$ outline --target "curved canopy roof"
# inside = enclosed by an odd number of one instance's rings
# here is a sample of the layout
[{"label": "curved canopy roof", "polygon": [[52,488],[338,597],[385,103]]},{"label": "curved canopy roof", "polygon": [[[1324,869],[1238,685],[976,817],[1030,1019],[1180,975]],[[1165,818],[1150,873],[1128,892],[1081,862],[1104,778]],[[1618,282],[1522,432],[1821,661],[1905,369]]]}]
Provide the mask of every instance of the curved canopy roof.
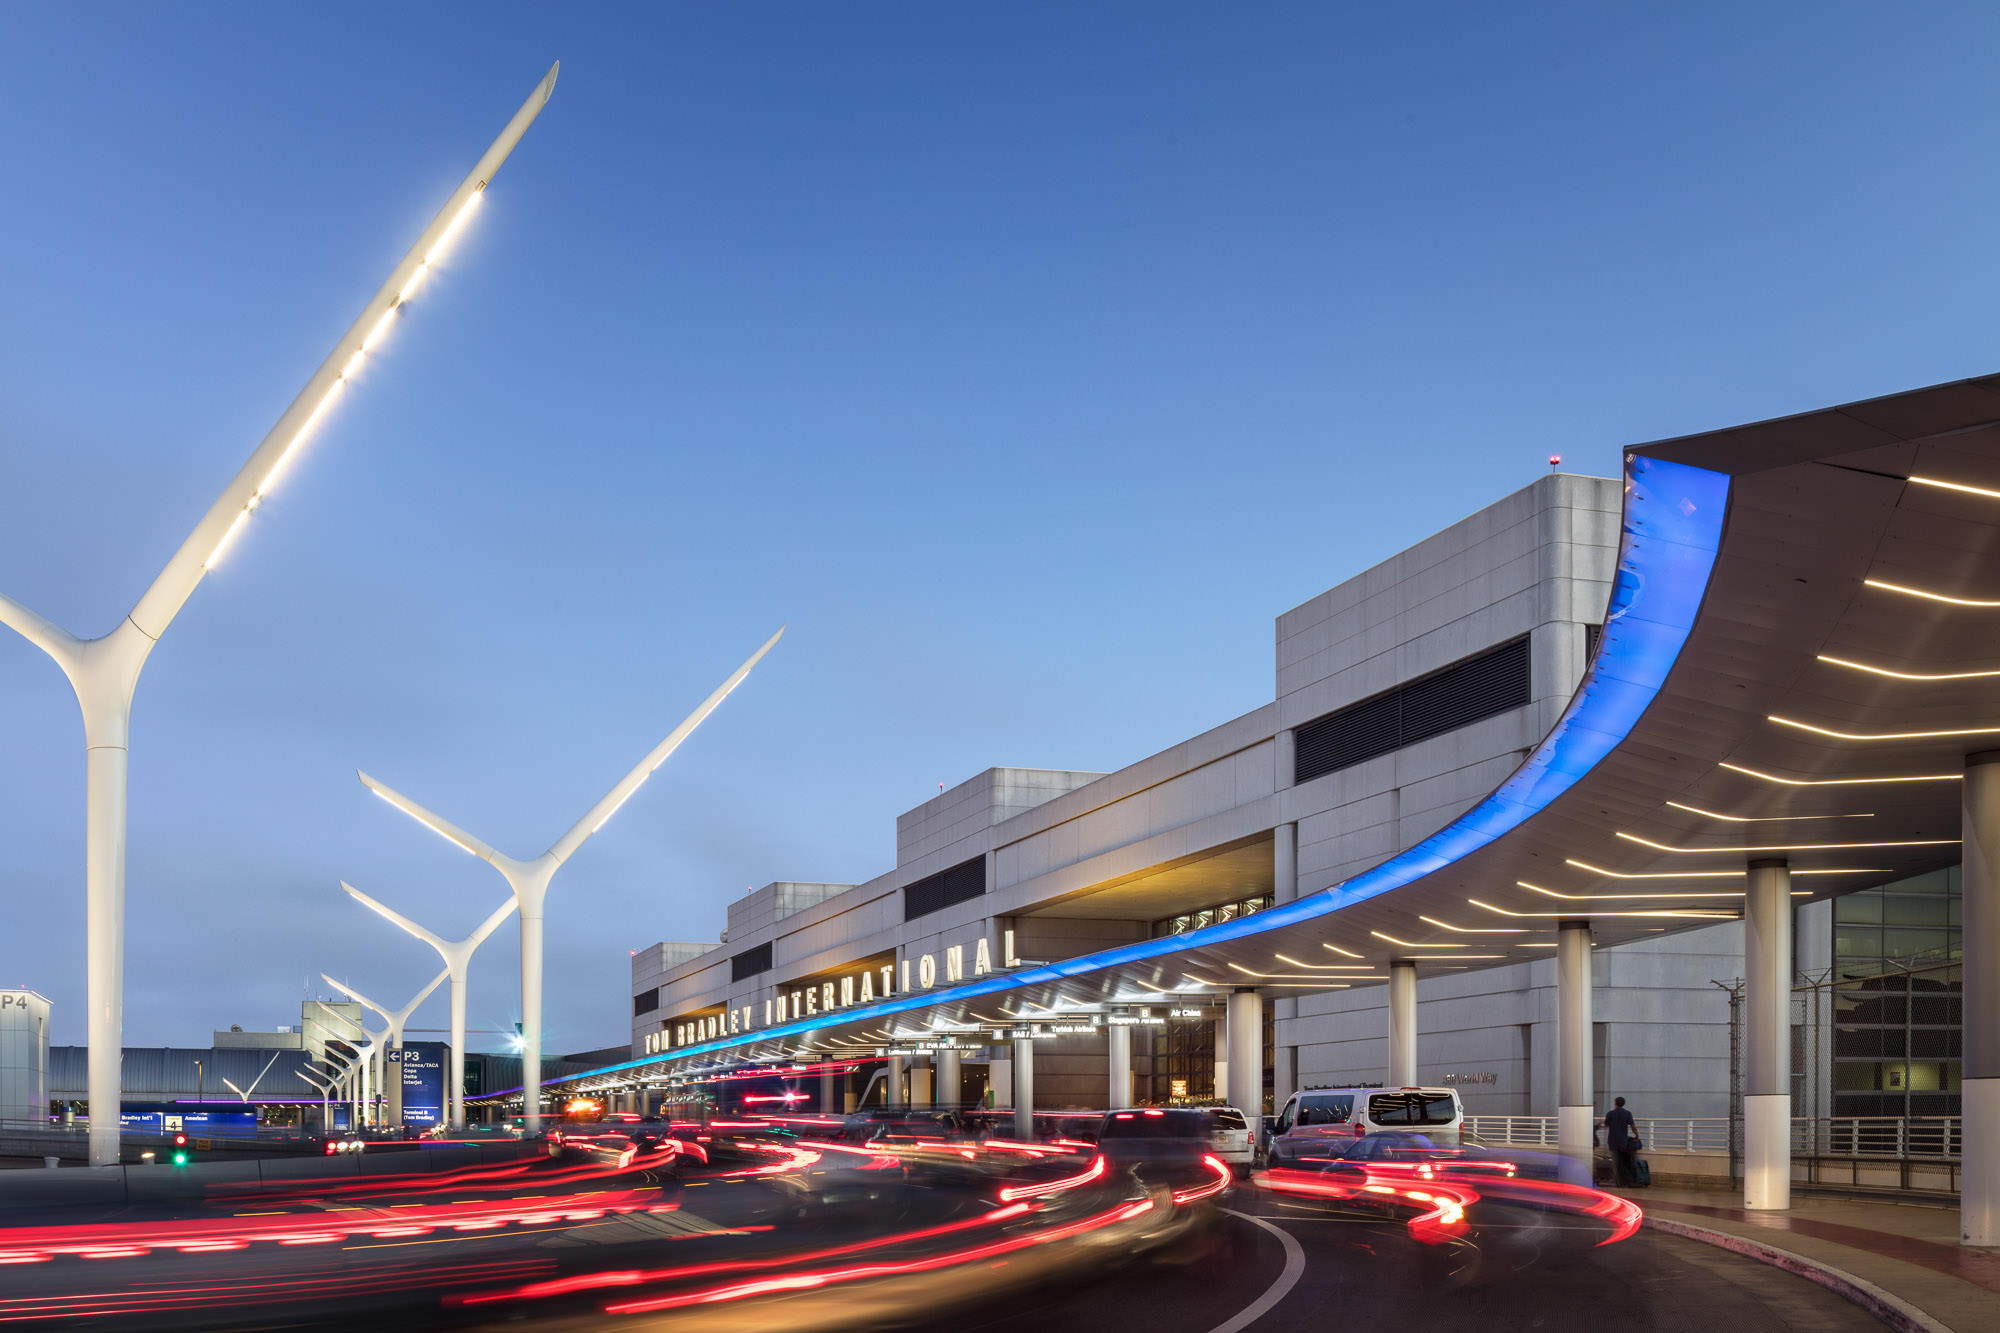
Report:
[{"label": "curved canopy roof", "polygon": [[1072,1007],[1203,996],[1242,986],[1307,991],[1380,982],[1395,958],[1427,968],[1478,968],[1547,955],[1558,921],[1587,920],[1602,944],[1739,916],[1748,863],[1781,858],[1793,868],[1795,895],[1822,897],[1957,863],[1965,756],[2000,747],[2000,376],[1988,377],[1637,448],[1628,452],[1620,566],[1599,648],[1563,719],[1497,791],[1429,839],[1348,880],[1238,921],[790,1023],[597,1071],[610,1082],[648,1069],[870,1046],[941,1023],[1000,1021]]}]

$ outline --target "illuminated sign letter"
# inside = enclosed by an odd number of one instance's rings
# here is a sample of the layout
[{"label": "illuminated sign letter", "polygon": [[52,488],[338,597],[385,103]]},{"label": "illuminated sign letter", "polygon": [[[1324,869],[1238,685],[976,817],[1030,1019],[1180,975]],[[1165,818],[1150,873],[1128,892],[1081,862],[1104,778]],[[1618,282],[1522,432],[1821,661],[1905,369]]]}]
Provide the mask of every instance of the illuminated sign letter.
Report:
[{"label": "illuminated sign letter", "polygon": [[910,983],[910,961],[906,958],[900,961],[899,982],[899,992],[908,993],[911,988]]},{"label": "illuminated sign letter", "polygon": [[860,1001],[865,1004],[874,1000],[873,972],[864,972],[861,977]]},{"label": "illuminated sign letter", "polygon": [[840,994],[839,1003],[843,1008],[852,1005],[855,1000],[855,991],[854,978],[851,974],[840,978]]},{"label": "illuminated sign letter", "polygon": [[794,1020],[800,1017],[801,1009],[801,994],[798,990],[790,993],[791,1009],[791,1016]]},{"label": "illuminated sign letter", "polygon": [[893,965],[884,965],[880,970],[883,979],[882,994],[886,998],[896,993],[893,983],[894,971]]},{"label": "illuminated sign letter", "polygon": [[819,993],[817,988],[807,988],[804,993],[805,1012],[810,1015],[818,1013],[818,997]]},{"label": "illuminated sign letter", "polygon": [[976,942],[974,958],[973,973],[976,976],[987,974],[992,970],[991,952],[988,940],[983,937]]},{"label": "illuminated sign letter", "polygon": [[835,988],[833,983],[830,981],[823,984],[821,993],[822,1007],[830,1012],[835,1006]]},{"label": "illuminated sign letter", "polygon": [[729,1030],[732,1035],[739,1031],[738,1020],[738,1011],[732,1007],[729,1012]]},{"label": "illuminated sign letter", "polygon": [[764,1017],[765,1025],[768,1026],[772,1023],[772,1000],[768,998],[764,1001]]},{"label": "illuminated sign letter", "polygon": [[934,955],[926,953],[919,957],[918,972],[919,980],[922,987],[931,989],[936,983],[936,965]]},{"label": "illuminated sign letter", "polygon": [[946,980],[951,983],[964,979],[964,951],[962,945],[952,945],[944,951]]},{"label": "illuminated sign letter", "polygon": [[1004,966],[1011,968],[1020,966],[1022,960],[1015,954],[1015,932],[1010,929],[1003,932],[1004,954]]}]

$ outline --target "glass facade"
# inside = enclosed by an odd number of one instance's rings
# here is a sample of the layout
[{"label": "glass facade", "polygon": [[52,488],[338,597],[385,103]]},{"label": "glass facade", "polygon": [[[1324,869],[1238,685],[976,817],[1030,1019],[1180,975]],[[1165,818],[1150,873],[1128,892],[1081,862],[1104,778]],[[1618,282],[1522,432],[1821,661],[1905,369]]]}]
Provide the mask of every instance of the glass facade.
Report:
[{"label": "glass facade", "polygon": [[1833,905],[1832,1113],[1836,1116],[1953,1116],[1959,1114],[1962,1008],[1960,868],[1956,866],[1835,898]]}]

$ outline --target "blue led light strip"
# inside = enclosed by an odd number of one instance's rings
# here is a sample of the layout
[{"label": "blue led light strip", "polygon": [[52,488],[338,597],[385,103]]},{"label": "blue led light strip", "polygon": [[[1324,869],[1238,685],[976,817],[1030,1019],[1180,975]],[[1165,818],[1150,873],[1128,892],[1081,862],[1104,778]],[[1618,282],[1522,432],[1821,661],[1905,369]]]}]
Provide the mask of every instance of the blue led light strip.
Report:
[{"label": "blue led light strip", "polygon": [[[1727,475],[1665,460],[1628,455],[1619,563],[1600,646],[1579,689],[1555,726],[1516,771],[1472,810],[1410,849],[1340,884],[1258,913],[1189,933],[1128,945],[942,990],[927,991],[841,1011],[834,1022],[845,1025],[1053,982],[1246,937],[1315,919],[1421,879],[1490,844],[1552,803],[1623,742],[1662,687],[1695,623],[1722,538],[1729,488]],[[719,1052],[755,1042],[813,1033],[831,1024],[819,1016],[548,1081],[545,1086]]]}]

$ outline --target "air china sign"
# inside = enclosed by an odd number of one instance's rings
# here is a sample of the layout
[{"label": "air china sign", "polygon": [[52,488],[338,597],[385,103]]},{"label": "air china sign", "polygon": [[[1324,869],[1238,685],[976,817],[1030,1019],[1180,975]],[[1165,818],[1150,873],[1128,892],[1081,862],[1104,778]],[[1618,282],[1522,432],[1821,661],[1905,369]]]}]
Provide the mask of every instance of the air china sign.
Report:
[{"label": "air china sign", "polygon": [[650,1054],[721,1039],[922,990],[1020,966],[1011,929],[1002,932],[1002,961],[996,970],[989,941],[983,936],[968,945],[956,945],[805,987],[782,991],[758,1005],[735,1006],[722,1013],[682,1022],[644,1036],[644,1052]]}]

